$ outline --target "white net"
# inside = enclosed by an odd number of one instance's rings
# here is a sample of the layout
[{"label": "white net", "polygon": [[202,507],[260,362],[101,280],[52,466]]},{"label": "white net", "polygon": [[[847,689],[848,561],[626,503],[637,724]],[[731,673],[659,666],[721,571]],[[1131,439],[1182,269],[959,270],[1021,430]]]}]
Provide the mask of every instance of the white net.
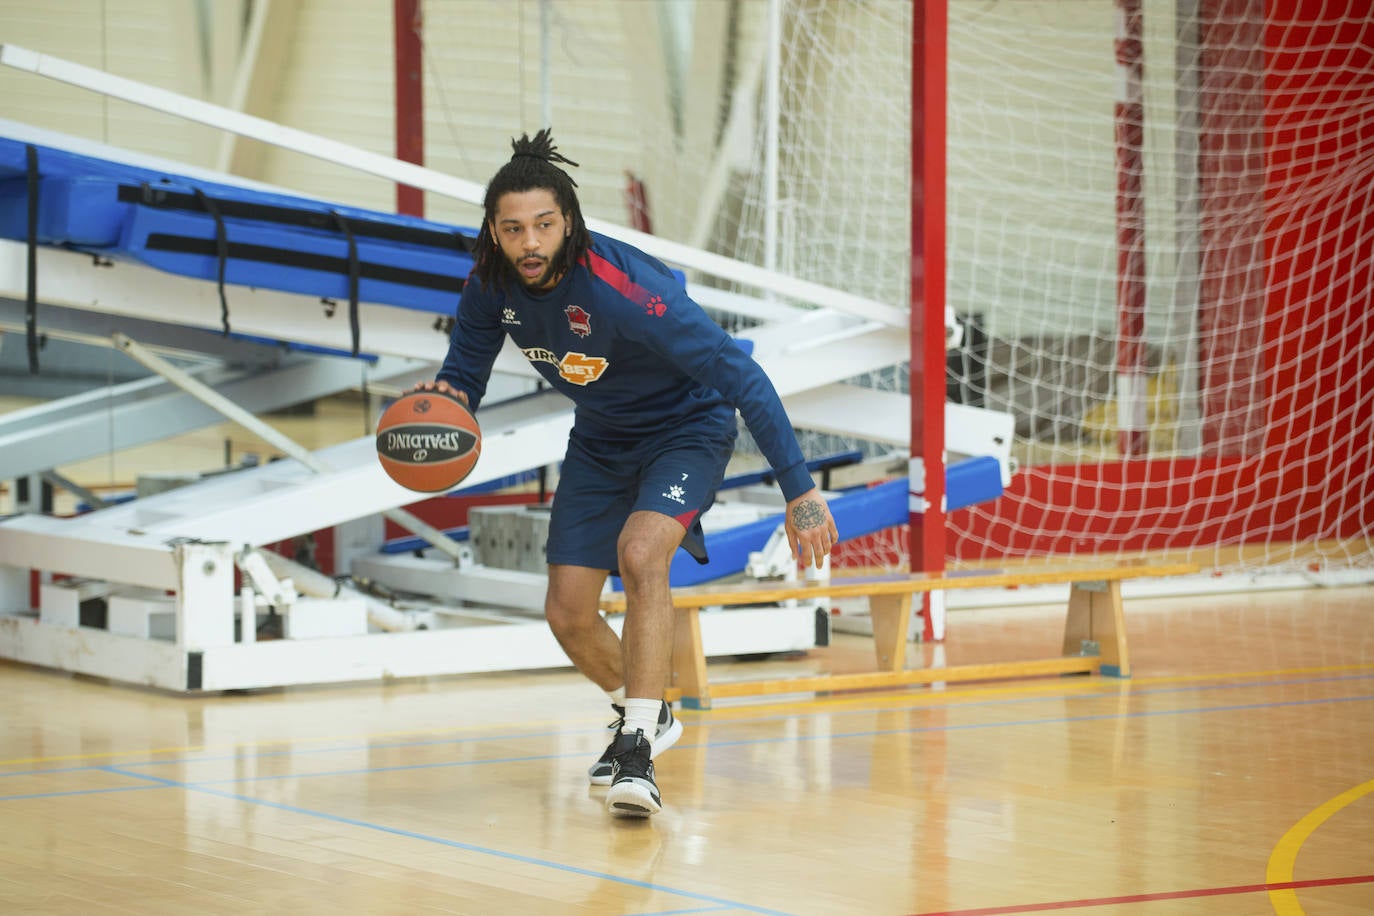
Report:
[{"label": "white net", "polygon": [[1374,410],[1371,406],[1370,207],[1374,186],[1374,63],[1367,3],[1328,2],[1285,17],[1263,2],[1019,1],[951,4],[949,33],[949,297],[975,332],[956,363],[957,391],[969,401],[1015,414],[1022,471],[1010,497],[953,516],[951,553],[964,560],[994,560],[1004,556],[1182,551],[1209,565],[1230,568],[1367,568],[1372,566]]},{"label": "white net", "polygon": [[[1374,220],[1374,28],[1364,0],[1275,5],[1253,0],[950,0],[948,9],[947,298],[966,325],[964,346],[949,356],[950,399],[1014,415],[1018,471],[1004,496],[948,515],[948,557],[953,565],[1005,563],[1008,559],[1176,553],[1224,570],[1366,570],[1374,567],[1374,312],[1370,300]],[[590,214],[629,223],[620,190],[626,170],[645,182],[654,233],[894,305],[909,302],[912,10],[909,0],[783,1],[776,147],[769,143],[766,70],[769,3],[631,4],[562,0],[550,25],[530,1],[480,30],[482,45],[515,51],[523,63],[507,84],[513,104],[484,89],[476,111],[519,109],[528,128],[540,122],[531,93],[547,65],[556,136],[575,159]],[[456,4],[426,3],[426,75],[459,112],[464,69],[482,66]],[[845,546],[842,564],[904,567],[907,532],[899,527]],[[462,133],[437,124],[429,130],[432,163],[472,157],[442,140]],[[812,457],[874,444],[813,435],[804,444]],[[870,387],[906,391],[905,365],[859,378]],[[552,27],[551,55],[541,59],[541,29]],[[591,110],[610,105],[617,114],[609,123]],[[755,294],[709,277],[697,281]]]},{"label": "white net", "polygon": [[[1116,557],[1167,551],[1225,570],[1344,570],[1374,568],[1374,378],[1370,289],[1374,226],[1374,66],[1371,16],[1358,0],[1309,5],[1285,19],[1258,0],[1226,3],[1179,0],[952,0],[948,36],[948,299],[966,324],[965,345],[950,358],[949,395],[962,403],[1009,412],[1016,418],[1018,475],[1004,497],[949,514],[947,555],[958,566],[1040,557]],[[905,255],[911,50],[908,4],[788,2],[785,13],[782,182],[788,222],[779,264],[789,271],[882,298],[906,296]],[[844,560],[863,566],[903,566],[907,532],[897,529],[848,545]],[[758,176],[745,192],[737,250],[757,258]]]}]

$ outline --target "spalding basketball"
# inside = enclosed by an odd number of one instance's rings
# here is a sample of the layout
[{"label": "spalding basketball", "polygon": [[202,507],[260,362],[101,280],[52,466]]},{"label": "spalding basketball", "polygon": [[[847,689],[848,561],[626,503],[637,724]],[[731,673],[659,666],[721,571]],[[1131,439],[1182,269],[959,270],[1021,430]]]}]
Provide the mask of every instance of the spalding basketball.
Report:
[{"label": "spalding basketball", "polygon": [[410,490],[429,493],[445,492],[456,486],[470,474],[480,456],[481,430],[471,411],[458,398],[436,391],[411,391],[393,402],[379,418],[376,435],[376,449],[381,466],[393,480]]}]

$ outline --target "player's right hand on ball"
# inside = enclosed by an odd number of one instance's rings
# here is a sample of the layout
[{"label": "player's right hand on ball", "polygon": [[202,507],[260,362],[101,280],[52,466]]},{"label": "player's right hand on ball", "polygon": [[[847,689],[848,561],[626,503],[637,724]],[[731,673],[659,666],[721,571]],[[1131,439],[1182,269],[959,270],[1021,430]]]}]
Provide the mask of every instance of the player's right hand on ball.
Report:
[{"label": "player's right hand on ball", "polygon": [[442,380],[418,381],[414,387],[414,391],[437,391],[455,398],[466,406],[469,402],[466,392],[454,388]]}]

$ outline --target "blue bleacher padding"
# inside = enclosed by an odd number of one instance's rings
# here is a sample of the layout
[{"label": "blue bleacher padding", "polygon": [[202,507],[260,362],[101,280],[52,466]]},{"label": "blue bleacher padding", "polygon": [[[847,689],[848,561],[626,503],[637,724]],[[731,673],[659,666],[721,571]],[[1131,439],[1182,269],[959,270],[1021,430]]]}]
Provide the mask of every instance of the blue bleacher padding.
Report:
[{"label": "blue bleacher padding", "polygon": [[1001,462],[994,456],[977,456],[956,462],[946,467],[946,511],[952,511],[1000,497],[1003,492]]},{"label": "blue bleacher padding", "polygon": [[[222,225],[226,253],[226,283],[339,299],[349,298],[349,233],[355,241],[359,273],[359,300],[451,315],[473,262],[469,251],[477,235],[474,229],[179,176],[36,145],[39,180],[39,207],[36,243],[137,262],[172,273],[209,280],[218,280],[218,227]],[[27,143],[0,137],[0,238],[28,241]]]}]

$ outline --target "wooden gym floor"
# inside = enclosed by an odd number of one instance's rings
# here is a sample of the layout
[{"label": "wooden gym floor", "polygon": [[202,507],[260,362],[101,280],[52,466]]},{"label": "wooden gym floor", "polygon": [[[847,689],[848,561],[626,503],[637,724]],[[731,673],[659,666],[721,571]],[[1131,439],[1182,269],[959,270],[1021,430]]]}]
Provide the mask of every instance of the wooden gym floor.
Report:
[{"label": "wooden gym floor", "polygon": [[[0,661],[0,913],[69,914],[746,914],[1009,914],[1066,911],[1089,914],[1374,914],[1374,586],[1126,601],[1133,679],[1057,678],[716,705],[711,712],[681,712],[685,734],[656,764],[667,810],[649,822],[610,819],[584,771],[605,746],[608,709],[599,692],[570,669],[188,697],[171,695]],[[1005,660],[1058,654],[1063,605],[952,611],[945,644],[909,647],[909,666]],[[68,478],[102,493],[130,487],[135,474],[204,471],[269,451],[251,435],[227,424],[58,469]],[[795,659],[712,664],[712,681],[870,668],[870,639],[838,634],[832,647]],[[362,435],[370,422],[357,399],[325,399],[314,417],[272,416],[276,428],[313,449]],[[0,397],[0,413],[33,402]]]},{"label": "wooden gym floor", "polygon": [[[1374,587],[1127,600],[1134,679],[1059,678],[781,700],[682,713],[684,737],[656,763],[667,810],[648,822],[611,819],[584,771],[605,746],[606,703],[592,686],[567,669],[183,698],[0,661],[0,912],[55,914],[363,913],[368,914],[1009,914],[1066,911],[1089,914],[1366,914],[1374,912]],[[943,652],[950,664],[1057,652],[1062,606],[953,611]],[[868,638],[841,634],[833,646],[798,658],[712,665],[712,679],[862,668],[872,662]],[[935,647],[912,645],[909,663],[929,663]]]}]

